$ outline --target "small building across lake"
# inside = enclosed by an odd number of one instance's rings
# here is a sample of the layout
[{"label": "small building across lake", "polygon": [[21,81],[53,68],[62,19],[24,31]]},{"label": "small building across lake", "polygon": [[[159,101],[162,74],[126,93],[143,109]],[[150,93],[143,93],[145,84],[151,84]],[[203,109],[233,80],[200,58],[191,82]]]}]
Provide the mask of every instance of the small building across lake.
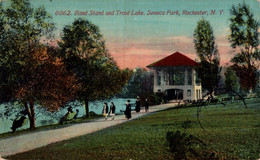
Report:
[{"label": "small building across lake", "polygon": [[196,100],[201,99],[202,95],[201,86],[200,80],[198,79],[197,68],[200,64],[185,55],[178,52],[176,52],[166,57],[147,66],[149,68],[153,70],[154,74],[154,92],[161,92],[166,93],[169,99],[178,100]]}]

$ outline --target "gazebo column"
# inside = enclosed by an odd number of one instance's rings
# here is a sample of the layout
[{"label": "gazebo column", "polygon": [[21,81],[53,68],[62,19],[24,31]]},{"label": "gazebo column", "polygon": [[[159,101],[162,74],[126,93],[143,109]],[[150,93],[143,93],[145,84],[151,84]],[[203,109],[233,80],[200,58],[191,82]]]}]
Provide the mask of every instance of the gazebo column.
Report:
[{"label": "gazebo column", "polygon": [[164,92],[165,84],[164,78],[165,74],[164,76],[165,73],[164,72],[166,71],[162,70],[161,71],[161,91]]},{"label": "gazebo column", "polygon": [[196,89],[195,85],[196,87],[195,76],[195,70],[196,69],[192,68],[192,81],[193,91],[191,92],[192,100],[197,100],[197,99],[196,96],[197,98],[196,93]]},{"label": "gazebo column", "polygon": [[188,79],[188,74],[187,67],[185,67],[184,80],[184,85],[183,89],[184,87],[183,92],[183,99],[186,100],[187,98],[187,93]]},{"label": "gazebo column", "polygon": [[186,66],[185,68],[184,81],[184,85],[188,85],[188,72]]},{"label": "gazebo column", "polygon": [[157,81],[158,75],[157,71],[158,72],[155,68],[154,73],[154,92],[157,92],[157,83],[158,79]]}]

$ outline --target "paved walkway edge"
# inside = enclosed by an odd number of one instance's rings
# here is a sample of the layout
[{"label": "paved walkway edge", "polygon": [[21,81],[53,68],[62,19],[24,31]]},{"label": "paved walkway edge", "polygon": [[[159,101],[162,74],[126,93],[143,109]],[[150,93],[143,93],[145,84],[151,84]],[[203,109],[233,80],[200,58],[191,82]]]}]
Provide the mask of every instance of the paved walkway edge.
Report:
[{"label": "paved walkway edge", "polygon": [[[30,133],[9,138],[0,140],[0,160],[2,159],[1,156],[3,157],[5,156],[12,155],[23,152],[31,150],[51,144],[57,142],[69,139],[80,136],[98,131],[103,129],[123,123],[129,121],[125,119],[124,115],[117,115],[114,120],[109,119],[105,121],[104,119],[96,119],[90,122],[76,124],[66,127],[63,128],[44,131],[34,132],[36,133]],[[142,112],[138,113],[132,112],[132,120],[136,119],[148,114],[167,109],[172,107],[176,104],[172,103],[168,103],[166,104],[158,105],[150,107],[150,111],[147,113]]]}]

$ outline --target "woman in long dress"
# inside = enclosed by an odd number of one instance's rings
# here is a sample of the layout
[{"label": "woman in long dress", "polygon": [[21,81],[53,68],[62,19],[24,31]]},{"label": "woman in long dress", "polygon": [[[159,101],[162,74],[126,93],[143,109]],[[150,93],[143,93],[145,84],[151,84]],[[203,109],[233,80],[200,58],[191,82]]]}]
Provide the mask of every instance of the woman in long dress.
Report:
[{"label": "woman in long dress", "polygon": [[107,120],[108,112],[108,106],[106,102],[105,101],[103,110],[102,112],[104,117],[105,115],[105,120]]},{"label": "woman in long dress", "polygon": [[125,115],[127,119],[130,119],[131,117],[131,107],[130,100],[127,100],[126,105]]},{"label": "woman in long dress", "polygon": [[112,117],[112,120],[114,120],[115,116],[115,112],[116,108],[113,102],[111,102],[110,111],[111,112],[109,112]]}]

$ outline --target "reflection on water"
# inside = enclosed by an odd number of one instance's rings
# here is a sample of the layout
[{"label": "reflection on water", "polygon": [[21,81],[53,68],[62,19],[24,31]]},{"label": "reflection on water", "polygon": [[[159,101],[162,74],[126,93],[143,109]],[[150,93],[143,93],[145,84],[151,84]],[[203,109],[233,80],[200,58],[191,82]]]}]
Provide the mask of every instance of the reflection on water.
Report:
[{"label": "reflection on water", "polygon": [[[35,106],[36,108],[36,127],[41,126],[57,123],[58,123],[60,118],[67,112],[67,108],[63,108],[59,111],[55,113],[51,114],[52,113],[45,114],[47,113],[39,113],[39,110],[41,110],[39,107]],[[89,109],[97,114],[102,114],[102,110],[103,108],[104,102],[107,102],[109,105],[110,107],[110,102],[113,101],[116,107],[116,114],[120,114],[120,110],[125,110],[126,99],[116,98],[117,99],[113,99],[105,101],[98,101],[90,102],[89,105]],[[8,119],[4,118],[0,119],[0,133],[10,132],[11,131],[10,127],[12,126],[13,119],[15,119],[17,113],[14,114],[8,117]],[[72,103],[73,111],[75,112],[77,108],[79,111],[78,117],[83,117],[85,114],[85,108],[83,104],[79,103],[74,103],[73,105]],[[29,128],[29,121],[26,125],[21,128],[18,128],[18,130]],[[0,105],[0,111],[2,112],[4,108],[4,106],[2,105]],[[135,99],[130,99],[131,103],[135,103]],[[134,107],[134,106],[135,105],[131,106]],[[43,112],[45,111],[40,111]]]}]

